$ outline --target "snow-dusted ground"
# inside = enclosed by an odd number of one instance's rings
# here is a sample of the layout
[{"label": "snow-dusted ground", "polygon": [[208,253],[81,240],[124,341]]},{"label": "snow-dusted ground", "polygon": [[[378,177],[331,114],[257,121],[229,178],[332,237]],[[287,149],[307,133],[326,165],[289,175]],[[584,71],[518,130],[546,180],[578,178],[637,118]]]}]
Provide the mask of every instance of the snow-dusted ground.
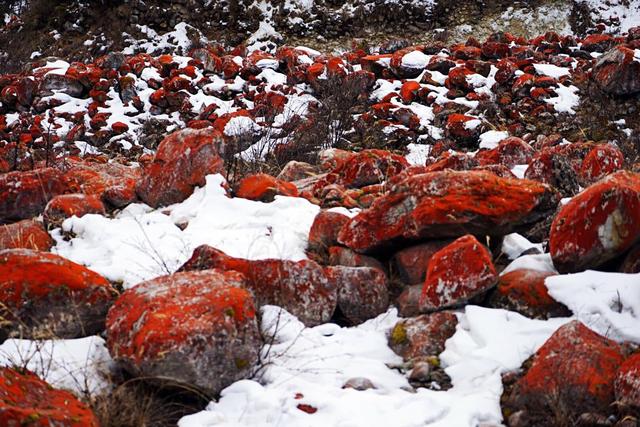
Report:
[{"label": "snow-dusted ground", "polygon": [[[343,328],[331,323],[307,329],[294,317],[276,307],[263,307],[263,333],[272,344],[263,347],[262,358],[265,363],[252,378],[235,383],[223,391],[221,398],[201,412],[182,418],[179,427],[210,427],[325,426],[358,427],[477,426],[482,423],[500,423],[501,373],[516,369],[545,342],[554,331],[571,319],[532,320],[513,312],[469,305],[458,312],[459,322],[455,335],[448,340],[439,360],[452,380],[453,387],[446,391],[411,388],[404,374],[395,368],[403,361],[387,345],[387,335],[398,319],[395,308],[357,327]],[[303,259],[308,230],[319,208],[301,199],[279,197],[271,204],[227,198],[219,175],[207,177],[207,184],[182,203],[158,210],[141,205],[130,206],[113,219],[92,215],[66,220],[63,228],[76,234],[69,242],[63,241],[59,230],[52,232],[58,241],[56,252],[131,286],[142,280],[164,274],[163,268],[174,269],[187,258],[194,247],[203,243],[211,244],[233,255],[254,258],[275,257],[293,259]],[[640,275],[589,272],[551,277],[546,280],[551,295],[568,306],[580,320],[598,332],[614,339],[640,342]],[[107,386],[103,376],[111,362],[101,338],[39,342],[10,339],[0,346],[0,364],[29,367],[56,386],[68,388],[78,393],[103,391]],[[549,254],[517,256],[531,247],[542,248],[513,233],[504,239],[503,252],[514,261],[505,271],[521,267],[554,272]],[[376,388],[363,391],[341,388],[350,378],[364,378],[371,381]],[[302,404],[318,410],[311,414],[297,408]],[[183,231],[175,224],[188,224]]]}]

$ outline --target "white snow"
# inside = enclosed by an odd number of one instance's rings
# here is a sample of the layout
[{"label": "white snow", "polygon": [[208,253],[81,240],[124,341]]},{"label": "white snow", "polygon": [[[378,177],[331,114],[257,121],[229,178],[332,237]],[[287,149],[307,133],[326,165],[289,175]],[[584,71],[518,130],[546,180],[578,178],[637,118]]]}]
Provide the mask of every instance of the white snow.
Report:
[{"label": "white snow", "polygon": [[552,272],[557,273],[552,261],[550,254],[546,253],[545,254],[529,255],[524,255],[517,258],[508,265],[500,274],[505,274],[511,271],[519,269],[528,269],[546,272]]},{"label": "white snow", "polygon": [[551,64],[533,64],[534,67],[537,73],[541,75],[548,76],[554,78],[558,78],[563,76],[570,75],[570,70],[567,68],[561,67]]},{"label": "white snow", "polygon": [[479,147],[480,148],[492,149],[498,146],[499,142],[509,137],[509,133],[506,131],[501,131],[491,130],[481,134],[479,137],[480,142]]},{"label": "white snow", "polygon": [[95,395],[105,391],[109,388],[109,382],[107,376],[113,363],[105,346],[105,342],[102,338],[95,336],[85,338],[62,340],[63,339],[37,341],[18,339],[9,339],[0,345],[0,366],[28,369],[55,387],[70,390],[79,396],[86,395]]},{"label": "white snow", "polygon": [[[319,208],[302,198],[278,197],[271,203],[262,203],[239,198],[228,198],[222,186],[224,179],[219,175],[211,175],[206,178],[206,187],[199,188],[184,202],[165,208],[154,210],[143,204],[131,204],[112,219],[95,214],[69,218],[63,224],[62,229],[75,235],[71,240],[65,241],[59,228],[51,232],[57,243],[53,252],[86,266],[111,280],[123,283],[126,288],[142,281],[175,271],[191,256],[193,249],[202,244],[214,246],[232,256],[251,259],[277,258],[295,260],[304,259],[308,233]],[[177,226],[188,224],[183,231]]]},{"label": "white snow", "polygon": [[618,341],[628,340],[633,342],[640,343],[640,274],[609,273],[589,270],[581,273],[548,277],[545,282],[551,296],[566,305],[580,321],[602,335]]},{"label": "white snow", "polygon": [[543,249],[543,245],[530,242],[530,241],[523,236],[517,233],[512,233],[503,237],[502,252],[506,255],[512,260],[518,258],[521,254],[527,250],[534,248],[539,250],[540,254],[544,253]]},{"label": "white snow", "polygon": [[558,96],[544,100],[548,103],[554,106],[554,108],[557,112],[575,114],[574,108],[579,104],[579,96],[575,94],[578,92],[578,88],[572,85],[566,86],[559,84],[558,87],[553,88]]},{"label": "white snow", "polygon": [[406,146],[409,152],[405,157],[408,162],[413,166],[424,166],[431,150],[432,145],[418,144],[411,143]]},{"label": "white snow", "polygon": [[415,50],[403,56],[401,62],[402,66],[409,68],[418,69],[424,69],[428,64],[431,57],[418,50]]}]

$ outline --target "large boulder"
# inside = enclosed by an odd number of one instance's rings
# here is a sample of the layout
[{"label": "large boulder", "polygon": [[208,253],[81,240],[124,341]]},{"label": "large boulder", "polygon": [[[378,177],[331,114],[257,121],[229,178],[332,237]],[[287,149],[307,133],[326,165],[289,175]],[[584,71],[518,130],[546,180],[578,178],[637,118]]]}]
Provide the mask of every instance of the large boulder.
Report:
[{"label": "large boulder", "polygon": [[18,426],[94,427],[99,427],[99,423],[95,415],[89,408],[68,391],[56,389],[31,372],[4,367],[0,367],[0,425],[9,427]]},{"label": "large boulder", "polygon": [[7,249],[31,249],[35,250],[48,251],[54,243],[51,237],[44,228],[42,224],[34,220],[24,220],[15,223],[4,225],[0,225],[0,250]]},{"label": "large boulder", "polygon": [[59,170],[52,168],[43,168],[25,172],[15,171],[0,175],[0,223],[12,222],[37,216],[41,214],[48,201],[54,196],[63,193],[66,189],[62,174]]},{"label": "large boulder", "polygon": [[328,279],[337,290],[338,295],[337,306],[341,315],[353,326],[375,317],[387,310],[389,303],[388,280],[384,272],[377,268],[361,267],[331,266],[324,269]]},{"label": "large boulder", "polygon": [[474,297],[487,291],[496,284],[498,278],[489,250],[472,235],[466,235],[456,240],[434,254],[430,260],[422,292],[422,301],[433,310],[437,310],[448,307],[459,306]]},{"label": "large boulder", "polygon": [[232,383],[248,376],[257,361],[262,343],[258,327],[254,301],[250,292],[244,286],[244,276],[236,272],[223,272],[216,269],[198,272],[183,272],[146,281],[124,292],[110,310],[107,319],[107,346],[113,358],[135,376],[159,377],[202,389],[207,393],[216,394]]},{"label": "large boulder", "polygon": [[217,249],[206,245],[202,245],[194,250],[192,257],[178,270],[183,271],[203,270],[215,268],[227,271],[231,270],[245,274],[247,286],[254,293],[258,306],[267,305],[276,305],[282,307],[295,316],[307,326],[314,326],[329,321],[335,310],[337,302],[337,289],[327,278],[321,266],[310,260],[295,261],[274,259],[258,260],[250,260],[232,257]]},{"label": "large boulder", "polygon": [[573,419],[581,414],[590,412],[607,414],[614,399],[614,381],[618,369],[624,359],[623,350],[617,343],[594,332],[578,321],[573,321],[558,329],[534,355],[530,366],[526,372],[516,383],[507,399],[508,406],[526,411],[529,417],[538,423],[530,425],[554,425],[554,416],[562,416],[566,419]]},{"label": "large boulder", "polygon": [[375,201],[370,208],[361,212],[342,228],[339,237],[340,242],[359,252],[369,252],[389,246],[399,240],[456,237],[466,234],[487,235],[504,235],[530,225],[552,213],[558,202],[558,195],[550,186],[529,180],[502,178],[486,171],[444,171],[413,175],[391,188],[389,192]]},{"label": "large boulder", "polygon": [[624,46],[616,46],[597,59],[592,71],[592,78],[600,87],[603,91],[612,95],[621,96],[631,95],[640,92],[640,62],[636,59],[634,50]]},{"label": "large boulder", "polygon": [[41,338],[45,337],[72,338],[93,335],[103,330],[106,313],[117,295],[107,280],[93,271],[54,254],[25,249],[8,249],[0,252],[0,299],[3,303],[0,307],[0,318],[5,320],[0,328],[0,339],[9,335],[14,335],[26,338]]},{"label": "large boulder", "polygon": [[573,272],[596,267],[617,256],[622,254],[640,239],[640,175],[624,171],[619,171],[592,185],[576,196],[560,209],[551,226],[549,248],[555,267],[562,273]]},{"label": "large boulder", "polygon": [[223,171],[223,161],[221,154],[224,142],[221,134],[212,128],[198,129],[186,129],[175,132],[166,137],[160,144],[153,160],[144,170],[142,178],[137,187],[137,192],[141,200],[153,207],[181,202],[191,195],[195,187],[204,185],[206,175],[218,173]]}]

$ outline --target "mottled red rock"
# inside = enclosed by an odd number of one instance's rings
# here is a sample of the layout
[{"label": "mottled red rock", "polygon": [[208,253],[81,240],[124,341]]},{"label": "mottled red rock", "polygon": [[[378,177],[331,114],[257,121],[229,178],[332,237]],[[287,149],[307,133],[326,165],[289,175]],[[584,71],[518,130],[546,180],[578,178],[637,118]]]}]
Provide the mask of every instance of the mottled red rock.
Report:
[{"label": "mottled red rock", "polygon": [[61,225],[64,220],[73,216],[81,217],[87,214],[98,214],[105,215],[105,209],[101,199],[94,195],[76,194],[66,194],[56,196],[49,201],[44,210],[43,217],[45,224],[49,227],[56,227]]},{"label": "mottled red rock", "polygon": [[614,386],[615,394],[617,403],[628,408],[640,409],[640,353],[636,353],[627,359],[620,367],[616,375]]},{"label": "mottled red rock", "polygon": [[65,192],[66,188],[63,181],[61,172],[53,168],[44,168],[26,172],[16,171],[0,175],[0,223],[11,222],[34,217],[40,214],[49,200],[54,196]]},{"label": "mottled red rock", "polygon": [[384,272],[377,268],[361,267],[331,266],[324,269],[329,281],[337,290],[338,294],[337,307],[341,315],[352,325],[357,325],[377,316],[387,310],[389,303],[388,280]]},{"label": "mottled red rock", "polygon": [[431,356],[437,356],[445,350],[445,343],[455,332],[458,321],[456,315],[450,311],[442,311],[411,318],[405,319],[398,322],[391,331],[388,340],[390,348],[405,360],[409,360]]},{"label": "mottled red rock", "polygon": [[307,178],[317,175],[317,171],[316,168],[308,163],[293,160],[288,162],[282,170],[277,177],[277,179],[288,182],[296,181]]},{"label": "mottled red rock", "polygon": [[446,132],[450,137],[463,144],[472,144],[476,142],[480,134],[481,126],[480,120],[474,117],[456,113],[448,115],[446,126]]},{"label": "mottled red rock", "polygon": [[328,255],[328,248],[337,244],[338,233],[342,227],[349,221],[349,217],[341,213],[322,210],[315,218],[310,230],[308,240],[308,250],[313,253],[319,255],[320,257]]},{"label": "mottled red rock", "polygon": [[422,292],[422,301],[436,310],[447,307],[457,306],[464,303],[473,297],[487,291],[496,284],[498,278],[489,250],[471,235],[466,235],[456,240],[434,254],[430,259]]},{"label": "mottled red rock", "polygon": [[453,152],[445,152],[437,158],[434,162],[427,165],[422,173],[442,171],[447,169],[459,171],[469,170],[473,169],[479,165],[477,160],[472,156],[466,153]]},{"label": "mottled red rock", "polygon": [[395,253],[391,259],[394,269],[399,276],[400,280],[407,285],[420,284],[424,283],[429,262],[432,256],[438,251],[451,242],[448,240],[438,240],[412,246],[401,250]]},{"label": "mottled red rock", "polygon": [[269,304],[282,307],[294,315],[307,326],[314,326],[328,321],[335,310],[337,299],[337,291],[328,280],[321,266],[311,260],[293,261],[272,259],[262,260],[250,260],[232,257],[217,249],[203,244],[195,250],[192,256],[178,271],[186,271],[216,269],[237,271],[245,275],[247,286],[254,294],[258,306]]},{"label": "mottled red rock", "polygon": [[0,367],[0,425],[8,427],[21,426],[99,427],[99,423],[93,412],[70,392],[63,390],[55,389],[32,372],[4,367]]},{"label": "mottled red rock", "polygon": [[403,156],[397,155],[385,150],[369,149],[360,152],[350,156],[331,171],[323,180],[319,181],[315,188],[320,191],[324,186],[331,184],[338,184],[348,188],[358,188],[384,182],[390,177],[397,174],[410,165]]},{"label": "mottled red rock", "polygon": [[540,414],[547,414],[551,419],[555,414],[554,408],[563,408],[563,414],[568,417],[579,415],[586,412],[599,412],[608,413],[609,407],[614,400],[614,381],[616,373],[624,358],[622,349],[617,343],[594,332],[578,321],[573,321],[558,329],[534,355],[530,366],[525,375],[518,380],[509,398],[509,402],[516,407],[529,409]]},{"label": "mottled red rock", "polygon": [[400,95],[402,99],[405,103],[411,103],[415,98],[417,94],[421,90],[421,86],[418,82],[414,81],[408,81],[402,84],[400,91]]},{"label": "mottled red rock", "polygon": [[590,52],[603,52],[611,47],[615,42],[612,36],[608,34],[589,34],[582,42],[581,49]]},{"label": "mottled red rock", "polygon": [[589,185],[612,173],[622,169],[624,162],[624,156],[621,150],[612,144],[600,144],[592,149],[585,157],[580,168],[580,177],[584,185]]},{"label": "mottled red rock", "polygon": [[206,175],[221,172],[223,167],[223,161],[220,156],[223,144],[222,135],[210,127],[202,130],[186,129],[175,132],[165,138],[160,144],[152,163],[144,170],[142,178],[137,187],[137,192],[142,201],[154,207],[182,202],[192,194],[195,187],[204,185]]},{"label": "mottled red rock", "polygon": [[475,159],[482,165],[488,165],[501,164],[512,169],[515,165],[528,164],[536,151],[527,143],[521,139],[516,137],[510,137],[501,141],[498,146],[490,150],[477,152]]},{"label": "mottled red rock", "polygon": [[443,171],[410,176],[391,188],[389,192],[376,200],[370,208],[361,212],[342,228],[339,237],[341,243],[359,252],[373,251],[391,245],[394,241],[406,239],[414,240],[429,238],[456,237],[466,234],[489,235],[505,235],[525,225],[534,223],[550,214],[558,203],[558,194],[548,186],[533,181],[501,178],[487,171]]},{"label": "mottled red rock", "polygon": [[137,200],[137,196],[135,192],[135,187],[141,175],[140,169],[127,166],[113,162],[107,163],[93,163],[78,161],[68,161],[68,165],[64,175],[65,184],[67,188],[67,192],[74,193],[79,193],[96,196],[100,198],[106,203],[117,208],[121,208]]},{"label": "mottled red rock", "polygon": [[233,271],[208,270],[204,271],[176,273],[144,282],[124,292],[110,310],[107,319],[107,345],[111,355],[134,375],[166,378],[216,394],[232,383],[248,376],[257,360],[262,343],[258,327],[253,297],[244,286],[245,280],[243,275]]},{"label": "mottled red rock", "polygon": [[95,334],[102,330],[106,313],[116,294],[106,279],[91,270],[54,254],[25,249],[8,249],[0,252],[0,301],[4,302],[0,310],[0,317],[10,320],[0,331],[0,335],[18,333],[25,337],[36,337],[40,334],[49,334],[61,338],[73,338]]},{"label": "mottled red rock", "polygon": [[298,192],[297,188],[294,184],[280,180],[267,174],[260,173],[247,176],[240,180],[235,191],[235,196],[238,197],[256,201],[269,202],[273,201],[276,195],[294,197],[298,197]]},{"label": "mottled red rock", "polygon": [[609,176],[589,187],[573,198],[560,209],[551,226],[549,248],[555,266],[561,273],[573,272],[596,267],[626,251],[640,238],[640,175],[624,171],[620,171]]},{"label": "mottled red rock", "polygon": [[551,146],[544,148],[535,154],[530,163],[525,173],[525,178],[534,180],[551,185],[560,191],[562,195],[567,197],[572,196],[578,191],[578,181],[580,169],[583,159],[593,148],[593,144],[583,143],[574,143]]},{"label": "mottled red rock", "polygon": [[384,265],[376,259],[372,257],[360,254],[348,248],[340,246],[333,246],[329,248],[329,265],[337,266],[360,267],[370,267],[379,269],[382,271],[386,271]]},{"label": "mottled red rock", "polygon": [[612,95],[622,96],[635,94],[640,91],[640,61],[635,60],[635,50],[622,46],[616,46],[597,59],[592,71],[592,79],[600,86],[602,90]]},{"label": "mottled red rock", "polygon": [[33,220],[24,220],[18,222],[6,225],[0,225],[0,250],[5,249],[30,249],[44,251],[49,251],[54,242],[41,223]]},{"label": "mottled red rock", "polygon": [[500,277],[497,285],[490,298],[489,303],[491,307],[500,308],[518,312],[530,318],[546,319],[552,317],[561,317],[570,315],[569,311],[566,307],[549,296],[547,288],[544,283],[546,278],[555,275],[555,273],[526,269],[517,269],[504,274]]}]

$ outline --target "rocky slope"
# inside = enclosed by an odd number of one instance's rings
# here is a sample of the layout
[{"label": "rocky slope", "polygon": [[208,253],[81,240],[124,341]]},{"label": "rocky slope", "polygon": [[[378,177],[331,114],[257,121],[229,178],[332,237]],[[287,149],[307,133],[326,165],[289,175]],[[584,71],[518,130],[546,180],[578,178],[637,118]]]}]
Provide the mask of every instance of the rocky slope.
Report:
[{"label": "rocky slope", "polygon": [[[637,426],[640,407],[640,260],[640,119],[640,29],[602,25],[578,35],[548,31],[532,37],[501,31],[449,43],[438,37],[413,43],[393,41],[375,47],[356,44],[346,51],[332,52],[256,39],[238,46],[207,42],[191,25],[169,21],[166,34],[145,29],[148,39],[129,39],[123,51],[70,43],[68,58],[35,57],[17,73],[0,74],[0,364],[0,419],[15,424],[232,426],[299,425],[436,426]],[[28,24],[9,19],[3,37],[27,30]],[[138,3],[105,4],[118,14]],[[310,14],[338,6],[313,3]],[[186,1],[177,10],[199,10]]]}]

